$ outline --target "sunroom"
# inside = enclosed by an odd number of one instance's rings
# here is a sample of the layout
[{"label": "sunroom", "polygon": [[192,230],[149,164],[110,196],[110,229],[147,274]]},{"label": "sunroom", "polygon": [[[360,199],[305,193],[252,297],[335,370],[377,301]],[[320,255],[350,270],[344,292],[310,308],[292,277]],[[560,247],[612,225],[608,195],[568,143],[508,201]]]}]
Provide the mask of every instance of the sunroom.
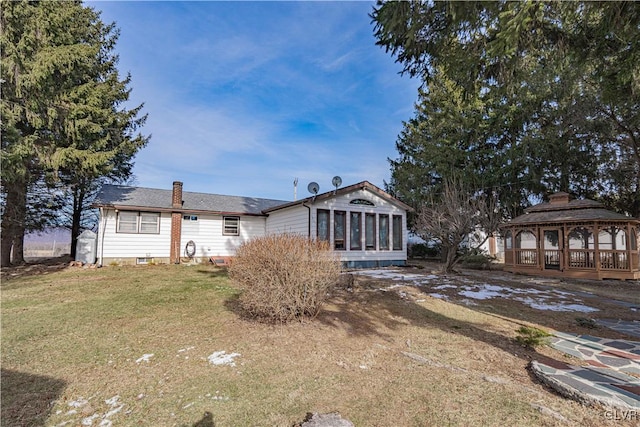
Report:
[{"label": "sunroom", "polygon": [[571,200],[567,193],[558,193],[551,196],[549,202],[540,204],[527,209],[524,214],[514,219],[503,227],[505,247],[505,271],[532,275],[597,279],[609,278],[627,280],[635,280],[640,279],[638,236],[640,225],[639,219],[629,217],[604,209],[603,205],[592,200]]}]

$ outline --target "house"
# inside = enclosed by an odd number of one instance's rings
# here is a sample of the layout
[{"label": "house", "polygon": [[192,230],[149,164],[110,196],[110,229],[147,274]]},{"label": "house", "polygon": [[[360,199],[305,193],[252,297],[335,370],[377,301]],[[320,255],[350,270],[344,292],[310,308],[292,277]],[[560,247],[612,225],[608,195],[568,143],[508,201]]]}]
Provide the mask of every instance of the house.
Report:
[{"label": "house", "polygon": [[273,234],[294,233],[329,242],[334,251],[338,253],[344,265],[351,268],[399,265],[405,265],[407,258],[407,212],[411,208],[379,188],[366,181],[293,202],[278,200],[188,192],[183,192],[183,183],[175,181],[171,190],[112,185],[105,185],[98,195],[94,205],[100,212],[97,248],[97,257],[99,265],[120,264],[175,263],[190,261],[227,261],[232,258],[240,244],[256,237]]},{"label": "house", "polygon": [[549,197],[549,201],[526,209],[524,214],[515,218],[504,226],[505,258],[505,270],[515,273],[547,276],[598,279],[610,278],[636,280],[640,279],[640,253],[638,247],[640,219],[628,217],[605,209],[599,202],[587,199],[581,200],[572,199],[568,193],[557,193]]}]

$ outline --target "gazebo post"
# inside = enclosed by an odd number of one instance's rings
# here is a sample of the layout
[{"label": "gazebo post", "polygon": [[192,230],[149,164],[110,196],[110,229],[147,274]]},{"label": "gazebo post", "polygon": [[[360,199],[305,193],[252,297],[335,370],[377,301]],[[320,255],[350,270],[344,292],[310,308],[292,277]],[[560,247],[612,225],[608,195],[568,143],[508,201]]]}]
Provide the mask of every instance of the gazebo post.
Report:
[{"label": "gazebo post", "polygon": [[595,253],[594,251],[596,273],[598,277],[600,279],[601,262],[599,248],[599,243],[600,225],[598,221],[595,221],[594,226],[594,245]]},{"label": "gazebo post", "polygon": [[544,244],[543,239],[544,237],[540,226],[536,224],[536,243],[538,252],[537,261],[539,271],[544,271]]},{"label": "gazebo post", "polygon": [[569,257],[569,238],[568,227],[566,223],[562,225],[562,235],[563,239],[562,243],[563,263],[561,270],[562,271],[568,270],[570,268]]}]

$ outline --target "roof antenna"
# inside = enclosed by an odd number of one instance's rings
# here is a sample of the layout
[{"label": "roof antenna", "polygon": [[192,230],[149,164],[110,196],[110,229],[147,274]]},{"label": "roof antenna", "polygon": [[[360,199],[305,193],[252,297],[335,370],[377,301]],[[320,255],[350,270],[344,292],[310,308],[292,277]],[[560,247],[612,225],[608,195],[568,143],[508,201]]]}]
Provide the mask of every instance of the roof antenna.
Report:
[{"label": "roof antenna", "polygon": [[332,180],[332,183],[335,188],[333,192],[334,196],[335,195],[338,188],[342,183],[342,181],[341,177],[337,176],[334,176]]},{"label": "roof antenna", "polygon": [[294,186],[294,201],[297,201],[297,190],[298,180],[297,176],[294,180],[293,184]]},{"label": "roof antenna", "polygon": [[310,193],[314,194],[312,201],[312,203],[314,202],[316,197],[319,190],[319,184],[315,182],[310,182],[312,183],[309,183],[307,188]]}]

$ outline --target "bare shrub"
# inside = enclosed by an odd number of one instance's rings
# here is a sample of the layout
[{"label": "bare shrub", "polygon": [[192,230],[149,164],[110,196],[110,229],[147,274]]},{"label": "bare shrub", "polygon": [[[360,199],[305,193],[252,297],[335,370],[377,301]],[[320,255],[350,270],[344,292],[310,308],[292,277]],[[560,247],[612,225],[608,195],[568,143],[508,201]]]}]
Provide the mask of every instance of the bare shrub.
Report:
[{"label": "bare shrub", "polygon": [[240,305],[250,314],[265,321],[286,322],[303,317],[315,317],[326,299],[329,288],[335,285],[340,275],[341,264],[337,255],[332,252],[327,242],[314,241],[300,235],[286,234],[278,234],[253,239],[241,245],[229,268],[229,276],[243,291],[240,297]]}]

